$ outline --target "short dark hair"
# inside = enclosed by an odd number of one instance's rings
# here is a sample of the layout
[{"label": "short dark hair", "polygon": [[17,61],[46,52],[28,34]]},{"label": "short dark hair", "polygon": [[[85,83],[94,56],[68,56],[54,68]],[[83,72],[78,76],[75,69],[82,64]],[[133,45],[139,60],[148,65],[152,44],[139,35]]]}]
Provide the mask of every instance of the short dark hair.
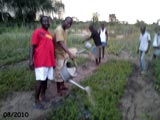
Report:
[{"label": "short dark hair", "polygon": [[69,20],[73,21],[73,18],[68,16],[64,19],[66,20],[64,21]]},{"label": "short dark hair", "polygon": [[94,29],[94,27],[93,23],[89,25],[89,29],[92,30]]},{"label": "short dark hair", "polygon": [[49,19],[49,17],[47,16],[42,15],[41,17],[40,15],[40,21],[42,24],[42,20],[45,16],[46,17]]},{"label": "short dark hair", "polygon": [[71,26],[73,22],[73,18],[68,16],[69,17],[66,17],[64,21],[71,21]]}]

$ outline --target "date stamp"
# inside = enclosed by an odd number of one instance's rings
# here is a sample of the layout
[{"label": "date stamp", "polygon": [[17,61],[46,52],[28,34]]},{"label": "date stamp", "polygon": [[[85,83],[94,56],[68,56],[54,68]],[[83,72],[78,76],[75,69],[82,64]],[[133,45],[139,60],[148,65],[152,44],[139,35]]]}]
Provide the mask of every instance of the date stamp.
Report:
[{"label": "date stamp", "polygon": [[3,114],[3,118],[18,118],[23,117],[21,118],[29,117],[29,113],[27,112],[4,112]]}]

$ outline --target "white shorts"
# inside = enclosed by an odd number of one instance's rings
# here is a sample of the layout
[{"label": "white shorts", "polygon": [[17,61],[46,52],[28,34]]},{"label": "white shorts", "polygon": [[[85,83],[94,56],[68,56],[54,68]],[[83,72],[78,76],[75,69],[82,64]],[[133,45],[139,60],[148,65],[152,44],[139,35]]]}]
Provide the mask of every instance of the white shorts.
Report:
[{"label": "white shorts", "polygon": [[46,79],[53,80],[54,80],[54,71],[53,67],[37,67],[39,68],[35,68],[35,72],[36,80],[38,80],[45,81]]}]

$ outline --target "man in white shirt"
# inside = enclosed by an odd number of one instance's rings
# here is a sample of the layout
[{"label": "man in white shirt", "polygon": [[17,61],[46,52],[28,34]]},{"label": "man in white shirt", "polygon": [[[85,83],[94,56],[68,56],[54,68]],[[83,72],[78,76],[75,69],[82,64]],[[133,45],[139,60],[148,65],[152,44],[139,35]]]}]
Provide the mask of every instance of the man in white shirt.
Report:
[{"label": "man in white shirt", "polygon": [[99,33],[100,35],[102,46],[102,58],[104,58],[105,50],[106,44],[107,46],[108,34],[107,29],[105,27],[104,23],[102,23],[101,26]]},{"label": "man in white shirt", "polygon": [[154,50],[153,55],[153,59],[154,59],[158,56],[160,56],[160,26],[157,26],[155,36],[154,34],[153,45]]},{"label": "man in white shirt", "polygon": [[151,41],[150,34],[146,31],[146,27],[144,25],[140,27],[141,34],[140,35],[139,40],[138,51],[137,51],[140,55],[140,62],[141,74],[144,74],[147,68],[146,65],[145,55],[148,53],[150,46],[150,39]]}]

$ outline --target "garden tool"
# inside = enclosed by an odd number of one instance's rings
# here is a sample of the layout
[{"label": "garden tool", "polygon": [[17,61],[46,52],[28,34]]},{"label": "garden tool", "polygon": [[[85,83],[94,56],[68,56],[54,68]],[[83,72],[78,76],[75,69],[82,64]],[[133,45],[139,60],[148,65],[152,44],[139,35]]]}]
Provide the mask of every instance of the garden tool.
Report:
[{"label": "garden tool", "polygon": [[84,87],[72,80],[75,76],[76,78],[76,71],[77,65],[75,60],[74,62],[74,66],[70,66],[70,64],[66,61],[68,60],[66,60],[62,69],[61,68],[60,74],[62,78],[64,81],[65,82],[69,82],[75,85],[83,90],[88,91],[89,91],[89,87]]}]

